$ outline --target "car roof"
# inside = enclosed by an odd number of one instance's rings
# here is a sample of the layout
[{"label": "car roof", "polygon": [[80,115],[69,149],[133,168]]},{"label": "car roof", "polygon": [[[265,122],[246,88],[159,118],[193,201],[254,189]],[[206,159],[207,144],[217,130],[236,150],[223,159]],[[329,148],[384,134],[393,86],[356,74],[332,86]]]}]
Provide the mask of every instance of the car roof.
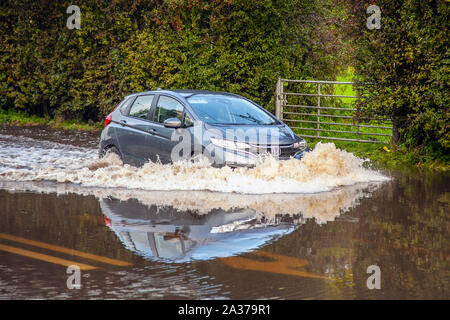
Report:
[{"label": "car roof", "polygon": [[169,93],[173,94],[178,95],[184,98],[187,98],[193,95],[200,94],[206,94],[225,95],[237,97],[241,97],[239,95],[231,93],[226,92],[214,91],[205,90],[185,89],[172,89],[170,90],[158,89],[156,90],[139,92],[131,94],[125,97],[126,98],[137,95],[148,94],[165,93]]}]

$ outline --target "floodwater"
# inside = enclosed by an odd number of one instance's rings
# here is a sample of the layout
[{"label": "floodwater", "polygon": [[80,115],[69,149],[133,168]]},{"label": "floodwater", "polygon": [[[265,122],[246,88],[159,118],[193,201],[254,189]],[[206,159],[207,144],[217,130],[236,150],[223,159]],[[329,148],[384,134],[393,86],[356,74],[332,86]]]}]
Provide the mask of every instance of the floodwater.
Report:
[{"label": "floodwater", "polygon": [[[325,299],[449,299],[450,175],[430,172],[383,172],[368,168],[361,160],[328,144],[321,144],[301,162],[289,161],[281,163],[270,159],[256,168],[236,170],[211,168],[204,163],[167,165],[149,164],[139,169],[122,165],[115,159],[97,160],[98,135],[84,132],[67,132],[41,127],[0,127],[0,299]],[[68,266],[80,268],[80,288],[72,287],[77,282]],[[373,266],[379,266],[379,278],[374,279]],[[368,284],[379,283],[379,288],[369,289]]]}]

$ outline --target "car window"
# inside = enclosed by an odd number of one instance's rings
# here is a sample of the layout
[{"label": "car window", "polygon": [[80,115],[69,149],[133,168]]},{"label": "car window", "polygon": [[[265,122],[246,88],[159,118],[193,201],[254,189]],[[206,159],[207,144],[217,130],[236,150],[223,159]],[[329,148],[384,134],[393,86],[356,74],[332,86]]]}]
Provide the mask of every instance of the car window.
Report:
[{"label": "car window", "polygon": [[195,113],[202,121],[209,123],[236,125],[266,125],[277,124],[278,121],[253,103],[241,97],[217,94],[197,94],[187,98],[187,100]]},{"label": "car window", "polygon": [[127,109],[130,104],[132,100],[132,97],[131,97],[127,99],[122,102],[119,106],[120,111],[123,115],[127,115],[126,114]]},{"label": "car window", "polygon": [[184,106],[176,100],[172,98],[165,96],[160,96],[155,112],[154,119],[155,122],[163,123],[166,119],[173,118],[178,118],[181,122]]},{"label": "car window", "polygon": [[148,120],[148,114],[151,107],[154,96],[155,95],[144,95],[146,96],[141,96],[137,97],[130,110],[129,115],[130,116],[140,118],[147,120]]}]

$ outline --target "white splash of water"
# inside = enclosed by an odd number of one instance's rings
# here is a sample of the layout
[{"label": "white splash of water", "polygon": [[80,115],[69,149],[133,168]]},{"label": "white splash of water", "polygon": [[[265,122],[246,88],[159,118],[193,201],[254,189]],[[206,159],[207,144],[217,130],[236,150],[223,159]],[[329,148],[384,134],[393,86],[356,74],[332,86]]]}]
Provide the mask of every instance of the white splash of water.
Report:
[{"label": "white splash of water", "polygon": [[203,190],[249,194],[298,193],[313,193],[329,191],[340,186],[345,186],[363,182],[387,181],[389,178],[376,171],[363,167],[364,160],[357,157],[350,153],[337,149],[333,143],[318,143],[312,152],[306,154],[301,161],[295,159],[280,161],[270,158],[253,168],[244,168],[232,169],[228,167],[214,168],[204,161],[194,163],[188,162],[179,162],[172,164],[148,163],[140,168],[122,164],[114,154],[104,159],[97,160],[97,150],[70,146],[20,137],[0,135],[0,180],[9,181],[53,181],[61,183],[72,183],[87,187],[114,188],[122,188],[142,190]]}]

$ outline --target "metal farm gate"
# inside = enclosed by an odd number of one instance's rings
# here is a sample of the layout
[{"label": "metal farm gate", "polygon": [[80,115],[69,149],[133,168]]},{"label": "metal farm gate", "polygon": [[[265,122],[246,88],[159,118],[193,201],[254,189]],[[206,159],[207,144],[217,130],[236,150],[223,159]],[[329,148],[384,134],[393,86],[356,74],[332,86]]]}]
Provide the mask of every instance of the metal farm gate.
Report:
[{"label": "metal farm gate", "polygon": [[359,111],[359,107],[363,101],[363,97],[359,93],[363,84],[354,82],[326,81],[300,80],[283,79],[279,78],[277,83],[275,105],[276,116],[283,121],[302,136],[310,138],[373,143],[388,143],[392,135],[392,121],[384,119],[362,117]]}]

